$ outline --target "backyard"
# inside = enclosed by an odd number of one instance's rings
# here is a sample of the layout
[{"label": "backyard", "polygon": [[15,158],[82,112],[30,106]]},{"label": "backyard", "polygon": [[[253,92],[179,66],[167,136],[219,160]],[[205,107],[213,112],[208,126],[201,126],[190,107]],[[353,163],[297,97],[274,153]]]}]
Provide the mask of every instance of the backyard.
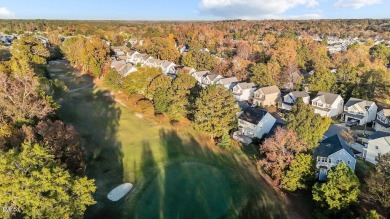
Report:
[{"label": "backyard", "polygon": [[[218,150],[213,146],[208,138],[189,127],[184,126],[178,130],[168,124],[162,123],[139,115],[125,105],[117,102],[110,92],[95,85],[90,77],[81,74],[64,62],[56,61],[49,64],[48,68],[52,77],[63,81],[69,90],[57,99],[61,106],[59,113],[64,121],[75,126],[82,138],[83,144],[87,157],[87,164],[86,173],[89,178],[94,178],[97,188],[95,195],[96,204],[87,210],[86,218],[301,218],[284,204],[271,187],[260,177],[252,163],[243,155]],[[114,187],[127,182],[133,183],[134,187],[130,193],[117,202],[110,202],[106,196]]]}]

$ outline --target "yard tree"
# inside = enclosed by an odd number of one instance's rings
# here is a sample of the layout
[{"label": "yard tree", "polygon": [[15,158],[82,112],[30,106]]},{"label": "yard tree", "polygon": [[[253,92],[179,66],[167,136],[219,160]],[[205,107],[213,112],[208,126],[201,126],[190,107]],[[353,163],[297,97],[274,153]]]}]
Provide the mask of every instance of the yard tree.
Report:
[{"label": "yard tree", "polygon": [[313,187],[313,199],[317,202],[323,207],[333,212],[336,212],[346,208],[351,204],[357,202],[359,193],[359,181],[357,177],[347,165],[343,161],[335,167],[328,171],[327,180],[325,183],[317,182]]},{"label": "yard tree", "polygon": [[36,144],[24,143],[21,150],[14,149],[4,153],[0,153],[0,176],[1,180],[0,193],[0,206],[10,207],[20,212],[10,211],[0,211],[0,217],[5,218],[9,218],[16,217],[16,213],[19,217],[32,218],[82,218],[87,207],[96,203],[91,195],[97,190],[93,180],[89,180],[85,177],[78,177],[71,174],[55,161],[53,157],[42,147]]},{"label": "yard tree", "polygon": [[173,61],[173,62],[177,61],[180,55],[179,51],[176,48],[174,39],[169,38],[155,37],[148,40],[146,41],[142,47],[145,52],[159,59]]},{"label": "yard tree", "polygon": [[312,156],[309,154],[305,154],[301,153],[296,155],[295,159],[292,163],[287,171],[283,175],[281,184],[283,188],[289,191],[296,191],[297,189],[301,189],[306,188],[306,184],[307,180],[310,176],[314,175],[314,172]]},{"label": "yard tree", "polygon": [[169,116],[171,120],[175,120],[178,121],[186,117],[189,113],[190,105],[191,91],[193,91],[196,86],[197,81],[193,77],[188,74],[184,73],[179,73],[177,77],[173,81],[171,87],[167,93],[169,95],[170,101],[167,111],[167,115]]},{"label": "yard tree", "polygon": [[260,146],[260,153],[262,153],[266,156],[257,163],[270,175],[276,185],[281,186],[282,177],[285,172],[295,160],[298,153],[306,151],[308,147],[305,143],[299,139],[297,135],[294,131],[278,127],[276,130],[274,135],[264,140],[264,141]]},{"label": "yard tree", "polygon": [[103,84],[108,87],[116,91],[120,90],[122,86],[122,80],[123,80],[121,75],[116,71],[115,70],[110,68],[105,75],[104,78]]},{"label": "yard tree", "polygon": [[254,65],[251,69],[253,76],[251,77],[251,81],[257,85],[262,86],[268,86],[273,85],[276,83],[273,79],[268,70],[267,65],[263,63],[261,63]]},{"label": "yard tree", "polygon": [[237,105],[230,91],[226,89],[222,86],[216,85],[211,85],[201,91],[199,96],[196,100],[195,104],[194,125],[196,129],[204,132],[212,138],[220,137],[229,132],[234,126],[236,120],[235,116],[238,111]]},{"label": "yard tree", "polygon": [[162,74],[160,75],[159,75],[152,80],[148,86],[147,89],[146,97],[152,100],[157,91],[162,90],[165,92],[167,92],[171,85],[172,79],[172,78],[163,74]]},{"label": "yard tree", "polygon": [[229,134],[224,134],[218,142],[217,145],[218,146],[223,149],[230,149],[232,145],[232,142]]},{"label": "yard tree", "polygon": [[366,188],[364,194],[368,199],[374,203],[379,203],[386,209],[390,209],[390,183],[389,185],[390,177],[390,154],[389,153],[379,156],[377,166],[376,164],[375,171],[371,172],[369,176],[365,180],[366,184]]},{"label": "yard tree", "polygon": [[309,105],[304,103],[301,98],[298,98],[296,103],[292,108],[291,112],[288,116],[287,121],[287,127],[292,130],[293,130],[297,133],[298,137],[304,141],[309,145],[311,149],[317,146],[319,141],[322,139],[323,135],[328,129],[331,123],[331,119],[327,117],[323,117],[317,114],[315,114],[313,108]]},{"label": "yard tree", "polygon": [[323,68],[319,69],[317,69],[312,76],[310,76],[308,80],[309,84],[309,89],[313,91],[319,91],[330,92],[333,86],[335,85],[336,81],[336,76],[327,69]]},{"label": "yard tree", "polygon": [[49,50],[37,39],[32,36],[25,36],[21,38],[14,41],[10,51],[12,55],[11,62],[11,66],[13,73],[21,77],[25,74],[33,73],[34,70],[41,65],[45,65],[50,54]]},{"label": "yard tree", "polygon": [[37,78],[31,76],[25,77],[21,80],[4,74],[0,74],[0,126],[6,123],[10,124],[21,123],[29,123],[36,119],[41,119],[54,112],[56,106],[50,97],[39,91],[39,83]]},{"label": "yard tree", "polygon": [[122,83],[123,89],[126,93],[131,94],[139,94],[146,95],[147,93],[147,89],[149,85],[152,81],[153,79],[162,74],[161,70],[157,68],[143,67],[141,67],[135,72],[124,78]]},{"label": "yard tree", "polygon": [[213,69],[217,62],[216,58],[209,53],[210,52],[196,50],[192,50],[182,57],[182,63],[183,65],[192,67],[198,70],[208,70]]},{"label": "yard tree", "polygon": [[160,89],[156,91],[153,97],[153,103],[155,111],[157,114],[162,113],[166,113],[168,110],[170,105],[171,99],[170,93],[167,92],[167,90],[164,90]]}]

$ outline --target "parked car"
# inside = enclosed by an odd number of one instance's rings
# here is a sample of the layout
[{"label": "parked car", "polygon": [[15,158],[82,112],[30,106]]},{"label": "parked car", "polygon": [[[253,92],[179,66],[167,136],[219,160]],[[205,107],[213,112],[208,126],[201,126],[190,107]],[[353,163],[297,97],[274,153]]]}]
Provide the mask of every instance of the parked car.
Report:
[{"label": "parked car", "polygon": [[346,126],[350,127],[355,126],[356,126],[360,123],[358,122],[360,121],[352,119],[348,121],[347,120]]}]

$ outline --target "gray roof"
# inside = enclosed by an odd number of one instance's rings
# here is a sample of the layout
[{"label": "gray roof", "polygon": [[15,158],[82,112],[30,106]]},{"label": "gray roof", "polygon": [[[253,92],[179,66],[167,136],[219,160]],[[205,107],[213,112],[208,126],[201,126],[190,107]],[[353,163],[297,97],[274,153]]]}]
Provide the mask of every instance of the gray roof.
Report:
[{"label": "gray roof", "polygon": [[386,137],[390,136],[390,133],[386,132],[378,131],[379,132],[375,132],[368,137],[370,139],[376,139],[384,137]]},{"label": "gray roof", "polygon": [[117,70],[125,65],[127,63],[123,60],[119,60],[121,61],[114,60],[113,62],[112,60],[111,67],[116,69]]},{"label": "gray roof", "polygon": [[319,98],[323,103],[330,104],[330,105],[334,103],[334,101],[340,96],[337,94],[329,93],[320,91],[315,98]]},{"label": "gray roof", "polygon": [[365,111],[374,103],[373,101],[369,101],[356,98],[350,98],[345,104],[344,106],[347,107],[354,106],[355,104],[355,108],[360,111]]},{"label": "gray roof", "polygon": [[164,60],[163,64],[162,62],[162,67],[166,68],[170,66],[168,65],[175,64],[173,62]]},{"label": "gray roof", "polygon": [[314,149],[314,156],[328,157],[330,155],[342,149],[346,150],[353,158],[354,156],[354,154],[351,149],[348,145],[343,138],[338,135],[334,135],[328,138],[327,138],[320,143],[318,147]]},{"label": "gray roof", "polygon": [[256,125],[259,123],[268,112],[264,109],[262,109],[254,107],[247,107],[243,112],[238,118],[239,119],[249,122]]},{"label": "gray roof", "polygon": [[213,81],[220,75],[216,74],[207,74],[207,76],[206,77],[211,81]]},{"label": "gray roof", "polygon": [[146,54],[141,54],[141,56],[140,57],[145,60],[149,59],[147,58],[152,58],[150,55]]},{"label": "gray roof", "polygon": [[223,85],[228,85],[239,81],[238,80],[236,77],[231,77],[229,78],[222,78],[220,81],[220,83],[225,84]]},{"label": "gray roof", "polygon": [[281,93],[280,92],[280,91],[278,87],[274,85],[275,86],[262,87],[258,89],[260,90],[265,94]]},{"label": "gray roof", "polygon": [[138,52],[134,50],[130,50],[128,53],[129,56],[131,56],[136,53]]},{"label": "gray roof", "polygon": [[307,97],[310,95],[305,91],[292,91],[291,93],[296,97],[301,97],[304,98],[302,97]]},{"label": "gray roof", "polygon": [[133,65],[129,63],[127,63],[127,64],[123,66],[123,67],[118,70],[117,70],[120,75],[125,76],[126,76],[126,73],[133,68]]},{"label": "gray roof", "polygon": [[197,77],[202,77],[211,72],[209,71],[197,71],[199,72],[194,72],[193,75]]},{"label": "gray roof", "polygon": [[255,84],[253,83],[241,82],[243,83],[239,83],[235,86],[239,86],[242,90],[249,89],[255,87]]}]

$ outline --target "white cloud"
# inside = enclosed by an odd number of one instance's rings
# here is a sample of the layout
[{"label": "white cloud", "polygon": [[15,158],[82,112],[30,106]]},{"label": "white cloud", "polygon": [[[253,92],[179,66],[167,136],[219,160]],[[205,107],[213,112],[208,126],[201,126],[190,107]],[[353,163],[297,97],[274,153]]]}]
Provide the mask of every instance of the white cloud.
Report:
[{"label": "white cloud", "polygon": [[0,19],[7,19],[14,18],[15,16],[15,14],[13,12],[9,10],[5,7],[0,7]]},{"label": "white cloud", "polygon": [[310,7],[317,6],[319,1],[315,0],[202,0],[199,6],[200,12],[206,14],[212,15],[225,18],[239,18],[248,19],[265,18],[276,15],[281,14],[285,12],[289,9],[293,8],[299,5],[302,5]]},{"label": "white cloud", "polygon": [[338,0],[335,4],[336,7],[341,8],[352,8],[357,9],[367,5],[379,4],[383,1],[381,0]]}]

